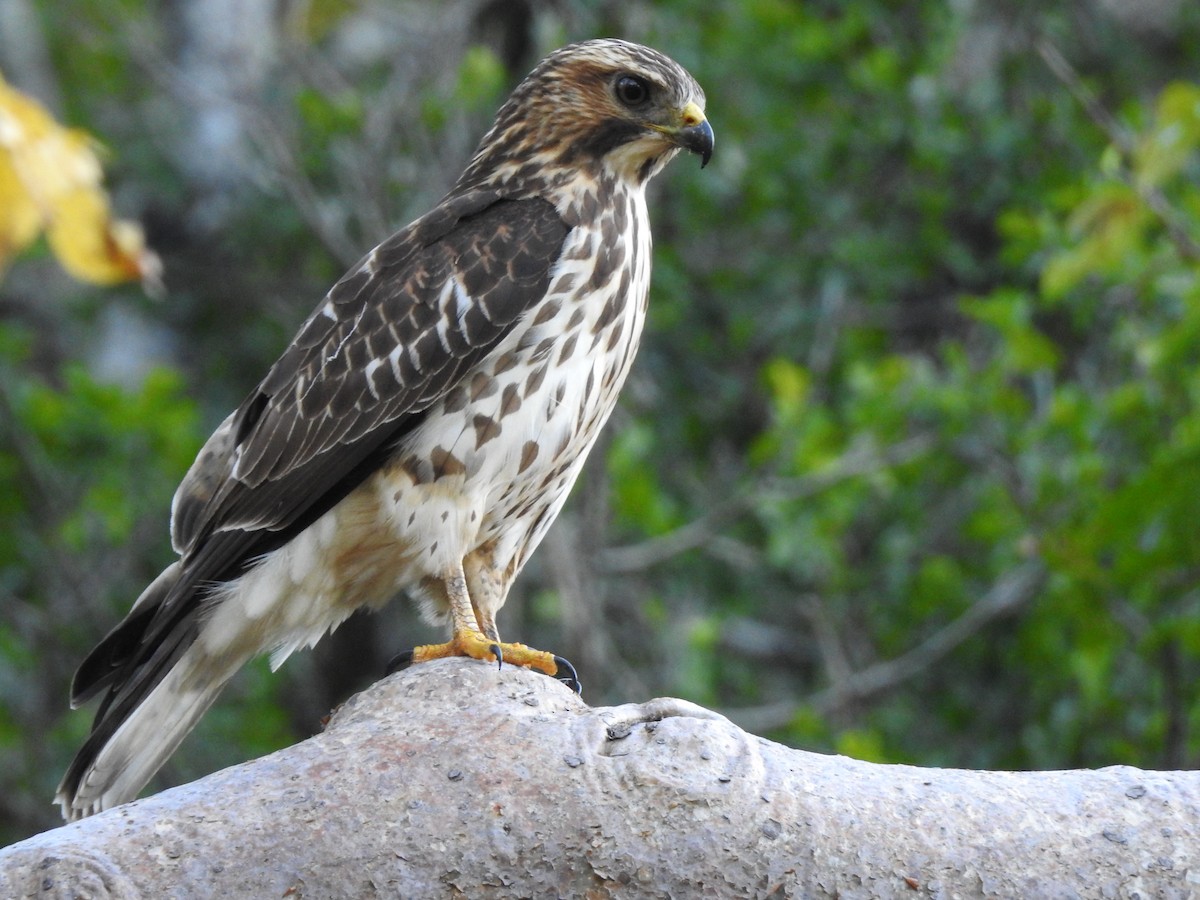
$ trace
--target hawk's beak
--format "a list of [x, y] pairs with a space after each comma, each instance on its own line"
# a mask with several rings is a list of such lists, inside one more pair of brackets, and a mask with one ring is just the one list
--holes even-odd
[[679, 126], [664, 130], [678, 146], [701, 156], [701, 168], [707, 165], [712, 155], [714, 143], [714, 133], [703, 112], [695, 102], [689, 102], [679, 114]]

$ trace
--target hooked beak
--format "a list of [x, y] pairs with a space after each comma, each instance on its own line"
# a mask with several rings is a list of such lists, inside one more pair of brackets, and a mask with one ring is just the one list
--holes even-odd
[[663, 130], [676, 145], [701, 157], [701, 167], [706, 166], [712, 155], [715, 135], [703, 112], [695, 102], [689, 102], [680, 113], [678, 127]]

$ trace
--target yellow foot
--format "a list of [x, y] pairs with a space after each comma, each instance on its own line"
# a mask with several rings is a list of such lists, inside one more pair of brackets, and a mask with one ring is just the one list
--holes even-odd
[[448, 642], [440, 644], [422, 645], [398, 655], [388, 664], [387, 673], [391, 674], [406, 668], [415, 663], [450, 657], [467, 657], [487, 662], [508, 663], [537, 670], [551, 676], [556, 677], [577, 693], [581, 693], [581, 685], [574, 667], [564, 658], [517, 643], [501, 643], [490, 640], [479, 631], [460, 631]]
[[477, 631], [463, 631], [455, 634], [451, 641], [441, 644], [417, 646], [413, 651], [412, 663], [448, 657], [463, 656], [485, 661], [506, 662], [517, 665], [536, 669], [550, 675], [554, 675], [559, 671], [552, 654], [530, 648], [520, 643], [501, 643], [493, 641]]

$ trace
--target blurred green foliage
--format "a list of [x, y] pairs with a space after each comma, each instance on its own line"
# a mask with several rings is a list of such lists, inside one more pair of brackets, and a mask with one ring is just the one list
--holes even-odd
[[[26, 329], [0, 326], [0, 473], [5, 487], [0, 504], [0, 584], [4, 593], [4, 627], [0, 629], [0, 757], [7, 782], [23, 785], [11, 794], [12, 820], [45, 818], [47, 793], [56, 784], [44, 741], [49, 730], [63, 748], [85, 736], [86, 716], [45, 720], [46, 711], [62, 704], [72, 662], [61, 653], [64, 644], [78, 648], [111, 627], [110, 612], [127, 605], [140, 589], [138, 584], [171, 549], [164, 530], [151, 526], [146, 510], [161, 506], [200, 445], [196, 406], [182, 394], [182, 379], [174, 372], [155, 370], [135, 392], [99, 383], [77, 364], [64, 364], [54, 384], [29, 371], [32, 342]], [[78, 604], [80, 595], [91, 596], [89, 605]]]
[[[564, 516], [500, 617], [506, 634], [557, 650], [580, 664], [591, 703], [621, 702], [669, 692], [724, 709], [749, 728], [796, 745], [888, 762], [987, 767], [1196, 766], [1200, 758], [1200, 540], [1194, 511], [1200, 480], [1200, 85], [1180, 78], [1200, 70], [1200, 6], [1170, 3], [1136, 27], [1103, 5], [675, 0], [563, 15], [541, 31], [570, 39], [615, 31], [670, 51], [705, 85], [718, 151], [704, 173], [681, 159], [654, 189], [656, 264], [650, 331], [622, 406]], [[93, 292], [64, 301], [55, 352], [35, 352], [47, 329], [11, 323], [0, 330], [0, 522], [0, 751], [7, 838], [50, 824], [49, 795], [87, 720], [64, 712], [69, 670], [170, 558], [164, 525], [171, 492], [203, 437], [262, 372], [344, 263], [281, 193], [240, 198], [219, 236], [189, 233], [162, 247], [172, 296], [161, 309]], [[403, 610], [344, 631], [273, 677], [256, 667], [215, 709], [170, 775], [187, 778], [305, 734], [322, 708], [378, 674], [389, 652], [414, 642], [414, 624]], [[111, 104], [153, 102], [108, 18], [67, 22], [59, 5], [39, 4], [73, 119], [105, 134], [123, 177], [157, 192], [157, 214], [187, 218], [183, 176]], [[457, 165], [494, 107], [546, 45], [518, 64], [476, 45], [442, 81], [421, 82], [408, 133], [378, 145], [411, 167], [379, 174], [390, 210], [431, 198], [414, 173]], [[325, 203], [354, 217], [343, 148], [369, 142], [390, 79], [367, 76], [338, 90], [282, 79], [276, 101], [295, 127], [304, 177]], [[125, 303], [185, 338], [177, 373], [157, 370], [135, 388], [105, 386], [71, 359], [105, 303]], [[324, 36], [354, 7], [341, 3], [320, 28]], [[152, 15], [130, 0], [130, 20]]]
[[[676, 398], [669, 421], [649, 406], [642, 459], [666, 461], [637, 483], [657, 483], [677, 503], [699, 454], [757, 497], [733, 532], [746, 547], [736, 585], [709, 609], [721, 632], [748, 616], [793, 636], [770, 655], [740, 659], [720, 641], [698, 648], [720, 673], [696, 699], [743, 709], [743, 719], [786, 740], [887, 760], [997, 767], [1101, 765], [1191, 766], [1200, 759], [1197, 630], [1200, 624], [1194, 445], [1200, 152], [1200, 87], [1175, 80], [1190, 49], [1154, 34], [1141, 37], [1162, 52], [1159, 65], [1125, 47], [1118, 23], [1090, 19], [1085, 42], [1071, 35], [1068, 9], [1044, 4], [1039, 14], [972, 6], [762, 3], [716, 5], [691, 37], [722, 143], [715, 187], [697, 177], [669, 201], [669, 224], [679, 237], [660, 250], [655, 313], [669, 324], [681, 355], [657, 369], [659, 398]], [[1045, 42], [1086, 69], [1057, 71], [1039, 49]], [[681, 565], [672, 576], [718, 586], [722, 575]], [[1197, 16], [1181, 7], [1178, 34], [1196, 34]], [[822, 478], [852, 461], [853, 477]], [[751, 379], [747, 368], [727, 362], [760, 359]], [[1013, 585], [1023, 589], [1011, 604], [1000, 602]]]

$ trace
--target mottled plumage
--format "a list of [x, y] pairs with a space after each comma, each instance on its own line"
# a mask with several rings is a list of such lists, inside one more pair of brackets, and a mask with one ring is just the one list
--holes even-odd
[[78, 818], [130, 799], [160, 767], [240, 665], [266, 651], [276, 667], [294, 650], [312, 644], [359, 607], [379, 607], [403, 589], [419, 598], [426, 614], [453, 626], [450, 643], [416, 649], [415, 660], [458, 654], [555, 670], [550, 655], [500, 642], [494, 619], [513, 580], [556, 517], [628, 373], [641, 333], [649, 282], [651, 241], [643, 186], [682, 147], [708, 157], [713, 143], [700, 87], [680, 66], [653, 50], [613, 39], [570, 45], [547, 58], [514, 90], [456, 186], [436, 208], [375, 248], [332, 289], [261, 383], [209, 439], [177, 491], [172, 509], [172, 539], [180, 558], [146, 589], [124, 621], [82, 662], [73, 686], [73, 705], [104, 694], [91, 735], [65, 775], [57, 796], [67, 818]]

